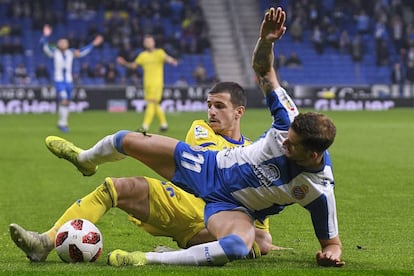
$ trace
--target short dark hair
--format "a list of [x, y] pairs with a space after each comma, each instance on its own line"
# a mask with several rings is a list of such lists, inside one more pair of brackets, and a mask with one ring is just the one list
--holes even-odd
[[294, 132], [300, 136], [302, 144], [305, 148], [313, 151], [322, 152], [329, 148], [334, 141], [336, 134], [336, 128], [334, 124], [330, 118], [323, 114], [315, 112], [308, 112], [306, 113], [302, 113], [296, 116], [290, 127], [292, 128]]
[[210, 89], [208, 93], [210, 94], [223, 93], [229, 93], [231, 97], [231, 101], [234, 107], [242, 106], [246, 106], [247, 102], [247, 98], [245, 90], [237, 83], [235, 82], [218, 82]]

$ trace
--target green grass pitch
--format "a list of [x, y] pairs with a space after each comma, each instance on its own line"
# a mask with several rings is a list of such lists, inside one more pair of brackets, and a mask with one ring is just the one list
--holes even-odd
[[[75, 142], [82, 147], [89, 147], [102, 137], [121, 129], [138, 129], [144, 115], [132, 112], [122, 113], [90, 112], [70, 114], [70, 133], [61, 135], [56, 128], [56, 114], [0, 115], [0, 211], [0, 269], [1, 275], [80, 275], [112, 275], [116, 274], [137, 275], [236, 275], [345, 275], [349, 274], [380, 275], [412, 274], [414, 270], [414, 148], [414, 109], [396, 109], [383, 112], [327, 112], [337, 125], [337, 138], [330, 151], [334, 164], [338, 217], [343, 248], [343, 256], [346, 266], [342, 268], [321, 268], [316, 265], [314, 257], [319, 245], [313, 233], [310, 218], [306, 210], [298, 206], [290, 206], [281, 215], [271, 217], [271, 231], [275, 244], [294, 249], [289, 251], [276, 251], [256, 260], [246, 260], [233, 262], [223, 267], [196, 267], [162, 266], [130, 267], [118, 269], [106, 266], [106, 253], [116, 248], [131, 250], [150, 250], [160, 244], [177, 247], [170, 239], [153, 237], [133, 225], [127, 219], [127, 215], [117, 209], [110, 210], [97, 224], [103, 234], [104, 252], [96, 263], [66, 264], [61, 262], [54, 251], [45, 263], [30, 263], [9, 238], [8, 224], [15, 222], [30, 230], [42, 232], [48, 229], [67, 207], [102, 183], [105, 176], [128, 176], [141, 175], [156, 176], [153, 172], [130, 159], [100, 166], [98, 173], [91, 177], [83, 177], [71, 164], [52, 155], [44, 146], [44, 138], [49, 135], [59, 135]], [[242, 121], [242, 132], [253, 140], [258, 137], [271, 125], [271, 118], [266, 109], [248, 109]], [[206, 113], [169, 113], [170, 131], [166, 134], [182, 140], [193, 119], [206, 118]], [[155, 134], [158, 129], [156, 120], [152, 127]]]

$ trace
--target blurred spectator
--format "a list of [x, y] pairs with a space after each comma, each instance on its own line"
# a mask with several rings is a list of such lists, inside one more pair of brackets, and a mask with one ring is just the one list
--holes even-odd
[[405, 82], [406, 78], [406, 76], [404, 68], [400, 62], [395, 62], [397, 63], [394, 63], [391, 73], [391, 83], [395, 85], [398, 85], [398, 90], [400, 95], [402, 96], [403, 94], [403, 86]]
[[392, 39], [397, 52], [402, 48], [406, 47], [404, 39], [405, 35], [404, 24], [399, 14], [397, 14], [392, 17], [390, 30]]
[[0, 61], [0, 83], [2, 81], [4, 74], [4, 66]]
[[355, 17], [356, 25], [357, 32], [362, 35], [368, 34], [370, 31], [370, 18], [365, 11], [365, 10], [362, 9]]
[[303, 28], [302, 24], [301, 19], [300, 17], [295, 17], [289, 29], [288, 29], [290, 32], [290, 34], [295, 41], [297, 42], [301, 42], [303, 38]]
[[30, 78], [27, 72], [27, 70], [24, 64], [22, 63], [21, 63], [14, 69], [13, 80], [14, 84], [19, 85], [26, 85], [30, 84]]
[[408, 51], [406, 55], [407, 59], [407, 63], [410, 62], [414, 62], [414, 44], [412, 44], [408, 49]]
[[9, 36], [11, 31], [11, 29], [10, 25], [6, 24], [4, 24], [0, 26], [0, 37]]
[[115, 63], [112, 63], [112, 62], [108, 64], [105, 75], [105, 83], [109, 84], [113, 84], [117, 83], [118, 77], [119, 77], [119, 73], [116, 67]]
[[13, 54], [17, 55], [21, 55], [24, 54], [24, 48], [21, 41], [20, 37], [15, 37], [13, 41]]
[[287, 59], [285, 55], [283, 54], [279, 54], [275, 60], [274, 66], [275, 64], [276, 69], [279, 68], [280, 68], [286, 65], [286, 61]]
[[318, 25], [319, 25], [320, 21], [320, 14], [318, 6], [317, 7], [316, 3], [310, 3], [308, 7], [308, 16], [311, 29], [312, 28], [313, 28]]
[[339, 49], [339, 44], [340, 36], [339, 31], [337, 27], [333, 25], [329, 25], [331, 26], [328, 26], [326, 37], [326, 42], [327, 46], [329, 46], [335, 49]]
[[362, 60], [363, 56], [363, 48], [361, 34], [356, 34], [353, 39], [352, 41], [351, 48], [351, 55], [354, 62], [359, 62]]
[[313, 28], [311, 40], [313, 45], [315, 49], [318, 54], [323, 54], [324, 50], [324, 39], [322, 31], [319, 26], [320, 25], [317, 25]]
[[295, 68], [302, 67], [302, 62], [299, 57], [298, 57], [296, 52], [292, 51], [288, 57], [287, 56], [286, 62], [286, 66], [290, 68]]
[[180, 76], [180, 78], [179, 79], [175, 81], [174, 86], [177, 87], [188, 87], [189, 85], [187, 81], [184, 76]]
[[42, 64], [38, 64], [35, 69], [35, 76], [37, 80], [40, 84], [45, 84], [49, 83], [50, 79], [50, 75], [48, 70], [45, 64], [41, 63]]
[[106, 67], [100, 62], [99, 62], [95, 64], [93, 71], [94, 78], [104, 79], [106, 74]]
[[94, 76], [94, 72], [93, 70], [90, 66], [88, 62], [83, 62], [81, 65], [79, 72], [79, 75], [82, 81], [83, 80], [92, 78], [96, 77]]
[[409, 84], [414, 84], [414, 63], [413, 61], [409, 61], [411, 62], [408, 62], [407, 67], [406, 76], [406, 80], [407, 80]]
[[343, 30], [339, 38], [339, 51], [341, 54], [345, 54], [350, 53], [351, 42], [350, 39], [348, 32], [345, 30]]
[[379, 66], [384, 66], [389, 64], [390, 59], [390, 55], [389, 48], [386, 41], [384, 40], [380, 40], [377, 45], [376, 50], [376, 65]]
[[0, 54], [5, 55], [13, 55], [14, 53], [13, 45], [12, 40], [10, 36], [5, 36], [7, 37], [4, 37], [2, 44], [1, 42], [0, 50]]
[[206, 84], [208, 80], [207, 71], [204, 65], [200, 63], [195, 67], [195, 68], [193, 71], [193, 77], [197, 84]]

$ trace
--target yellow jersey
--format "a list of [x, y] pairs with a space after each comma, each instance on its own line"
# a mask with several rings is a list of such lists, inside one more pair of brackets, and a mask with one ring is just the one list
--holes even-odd
[[164, 80], [164, 65], [165, 61], [166, 53], [163, 49], [156, 49], [152, 51], [143, 51], [136, 57], [135, 62], [142, 67], [143, 71], [143, 86], [161, 85], [162, 87]]

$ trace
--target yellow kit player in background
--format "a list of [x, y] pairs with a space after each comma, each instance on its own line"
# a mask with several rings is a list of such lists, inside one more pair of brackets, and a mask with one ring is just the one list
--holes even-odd
[[176, 59], [170, 56], [162, 49], [155, 47], [155, 40], [153, 36], [145, 34], [143, 44], [145, 50], [137, 56], [134, 62], [127, 62], [124, 58], [120, 57], [116, 58], [118, 63], [131, 69], [135, 69], [139, 66], [141, 66], [143, 70], [143, 79], [144, 99], [147, 103], [141, 131], [148, 131], [153, 119], [155, 113], [159, 120], [160, 126], [160, 131], [165, 131], [168, 129], [168, 125], [165, 113], [160, 104], [162, 97], [164, 82], [164, 63], [169, 63], [176, 67], [178, 63]]
[[[49, 231], [40, 234], [31, 231], [27, 231], [17, 224], [10, 224], [10, 230], [11, 238], [31, 261], [45, 261], [48, 255], [53, 249], [53, 241], [59, 227], [69, 220], [76, 218], [84, 218], [96, 223], [111, 207], [118, 207], [129, 214], [130, 219], [149, 233], [155, 236], [165, 236], [173, 238], [180, 248], [187, 248], [197, 244], [208, 242], [214, 240], [205, 228], [204, 219], [204, 201], [177, 187], [173, 183], [146, 177], [111, 178], [107, 177], [104, 183], [98, 187], [94, 191], [72, 204]], [[186, 143], [215, 150], [247, 145], [252, 143], [240, 133], [240, 121], [245, 112], [246, 100], [245, 90], [237, 84], [232, 82], [222, 82], [215, 85], [209, 92], [207, 101], [208, 105], [208, 121], [200, 120], [194, 120], [186, 136]], [[263, 224], [256, 222], [256, 239], [254, 249], [249, 256], [254, 257], [266, 254], [271, 250], [283, 249], [272, 244], [272, 238], [269, 232], [269, 223], [266, 219]], [[89, 171], [80, 171], [85, 175], [91, 175], [95, 173], [96, 167]], [[80, 149], [73, 146], [74, 153], [77, 157]]]

